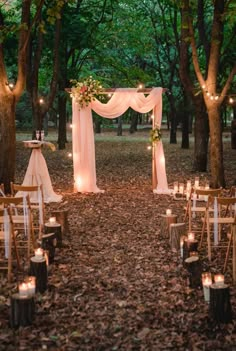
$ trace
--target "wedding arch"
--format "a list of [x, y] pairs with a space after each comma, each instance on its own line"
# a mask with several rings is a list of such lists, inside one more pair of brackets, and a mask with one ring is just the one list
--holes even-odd
[[[92, 110], [102, 117], [113, 119], [121, 115], [130, 107], [134, 110], [141, 113], [145, 113], [153, 111], [153, 126], [157, 125], [161, 128], [162, 114], [162, 98], [163, 88], [153, 88], [146, 92], [141, 92], [137, 89], [129, 88], [121, 88], [113, 90], [111, 98], [107, 103], [103, 103], [96, 99], [92, 101], [85, 107], [81, 107], [76, 101], [75, 97], [72, 97], [72, 143], [75, 189], [77, 192], [91, 192], [95, 193], [104, 192], [97, 187], [96, 173], [95, 152], [94, 136], [92, 116]], [[161, 140], [153, 144], [153, 165], [152, 169], [153, 185], [153, 192], [162, 194], [169, 193], [166, 172], [164, 152]]]

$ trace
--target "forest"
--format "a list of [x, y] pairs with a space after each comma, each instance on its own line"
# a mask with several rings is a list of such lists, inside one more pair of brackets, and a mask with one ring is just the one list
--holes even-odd
[[[0, 0], [0, 270], [0, 351], [205, 351], [234, 351], [236, 347], [236, 186], [236, 0]], [[117, 102], [107, 119], [99, 111], [113, 101]], [[125, 104], [127, 95], [135, 100], [121, 116], [117, 111]]]

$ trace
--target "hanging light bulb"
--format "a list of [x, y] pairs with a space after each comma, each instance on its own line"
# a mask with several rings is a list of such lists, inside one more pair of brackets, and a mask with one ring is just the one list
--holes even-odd
[[210, 96], [210, 94], [207, 90], [206, 95], [209, 96]]
[[213, 100], [214, 98], [212, 94], [210, 97], [210, 100]]
[[234, 100], [231, 96], [229, 99], [229, 103], [233, 103], [234, 101]]
[[217, 94], [215, 97], [215, 100], [218, 100], [219, 98], [219, 96]]
[[205, 89], [206, 87], [206, 85], [204, 83], [202, 86], [202, 89]]

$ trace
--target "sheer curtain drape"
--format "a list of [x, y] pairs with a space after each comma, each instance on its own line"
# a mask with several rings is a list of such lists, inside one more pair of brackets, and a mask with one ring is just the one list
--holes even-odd
[[[112, 119], [120, 116], [130, 107], [136, 111], [142, 113], [146, 113], [153, 110], [154, 116], [154, 124], [158, 124], [161, 128], [162, 112], [162, 88], [153, 88], [149, 95], [145, 96], [143, 93], [139, 93], [136, 89], [116, 89], [111, 98], [105, 105], [97, 100], [93, 101], [88, 107], [82, 108], [73, 100], [72, 106], [73, 114], [72, 121], [73, 127], [72, 132], [74, 173], [75, 189], [79, 192], [102, 192], [97, 186], [96, 175], [95, 154], [94, 137], [92, 117], [92, 110], [103, 117]], [[156, 167], [157, 181], [157, 187], [153, 192], [162, 193], [169, 193], [165, 167], [165, 161], [162, 140], [155, 145], [154, 155]]]

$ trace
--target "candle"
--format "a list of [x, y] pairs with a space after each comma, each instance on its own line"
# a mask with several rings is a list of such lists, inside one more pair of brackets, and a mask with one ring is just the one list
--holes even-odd
[[27, 297], [28, 295], [28, 285], [24, 282], [20, 284], [19, 285], [19, 295], [22, 297]]
[[178, 191], [178, 182], [174, 182], [174, 193], [175, 195]]
[[39, 248], [35, 250], [35, 257], [38, 259], [42, 259], [43, 257], [43, 249], [41, 248]]
[[179, 192], [182, 194], [184, 194], [184, 184], [182, 183], [180, 183], [179, 188]]
[[212, 284], [212, 280], [211, 273], [203, 273], [202, 276], [202, 281], [204, 296], [205, 301], [208, 302], [210, 301], [210, 285]]
[[27, 278], [29, 279], [27, 281], [28, 289], [28, 293], [32, 295], [36, 294], [35, 293], [36, 285], [36, 278], [35, 276], [31, 276]]
[[167, 209], [166, 211], [166, 215], [169, 216], [172, 214], [172, 210], [171, 209]]
[[191, 189], [191, 180], [188, 180], [187, 183], [186, 187], [189, 192]]
[[[193, 200], [193, 210], [196, 208], [197, 194], [195, 193], [194, 192], [192, 196]], [[196, 213], [197, 212], [193, 211], [192, 216], [194, 219], [196, 217]]]
[[184, 241], [184, 237], [181, 237], [180, 240], [180, 255], [182, 259], [183, 257], [183, 249]]
[[56, 222], [56, 217], [52, 217], [50, 218], [49, 219], [49, 223], [51, 224], [55, 224]]
[[195, 236], [194, 233], [190, 232], [189, 234], [188, 232], [188, 241], [194, 241], [195, 240]]
[[[205, 190], [209, 190], [210, 189], [209, 184], [210, 183], [206, 183], [205, 188]], [[204, 199], [207, 203], [208, 199], [208, 195], [205, 195], [204, 198]]]
[[195, 177], [195, 184], [194, 182], [195, 188], [197, 188], [199, 187], [199, 177]]
[[196, 251], [191, 251], [189, 255], [191, 256], [189, 257], [194, 256], [199, 256], [198, 252]]
[[224, 283], [224, 275], [222, 274], [217, 274], [215, 275], [214, 276], [214, 280], [215, 284], [219, 285], [223, 285]]

